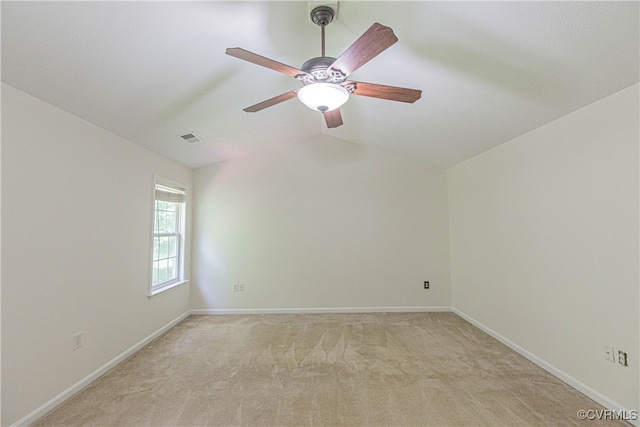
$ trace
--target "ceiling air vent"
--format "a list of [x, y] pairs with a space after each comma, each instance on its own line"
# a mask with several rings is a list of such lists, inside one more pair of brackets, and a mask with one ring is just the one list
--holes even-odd
[[193, 133], [187, 133], [189, 134], [181, 135], [180, 138], [189, 143], [196, 143], [201, 141], [201, 138], [196, 135]]

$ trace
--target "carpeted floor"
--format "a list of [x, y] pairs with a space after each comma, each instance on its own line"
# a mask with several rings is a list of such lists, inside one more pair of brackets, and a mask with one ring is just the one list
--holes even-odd
[[429, 426], [608, 425], [628, 425], [621, 421], [580, 421], [576, 414], [579, 409], [604, 409], [599, 405], [452, 313], [373, 313], [369, 314], [318, 314], [191, 316], [35, 424], [39, 426], [63, 425], [86, 426], [202, 426], [206, 425], [287, 426]]

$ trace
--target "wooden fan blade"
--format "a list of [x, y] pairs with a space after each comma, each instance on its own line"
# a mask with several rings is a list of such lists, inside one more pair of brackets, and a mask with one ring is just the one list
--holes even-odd
[[287, 92], [264, 101], [249, 107], [242, 109], [246, 112], [256, 112], [272, 106], [283, 102], [296, 97], [297, 95], [297, 90], [292, 90], [294, 91]]
[[352, 73], [363, 65], [398, 41], [392, 29], [375, 22], [362, 36], [358, 39], [330, 66], [328, 70], [339, 71], [346, 76]]
[[376, 84], [360, 82], [349, 81], [344, 83], [341, 85], [355, 84], [355, 89], [352, 94], [357, 95], [371, 97], [401, 102], [412, 103], [421, 98], [422, 91], [413, 89]]
[[256, 54], [237, 47], [235, 48], [227, 48], [225, 53], [228, 55], [268, 68], [293, 77], [306, 74], [305, 72], [295, 68]]
[[340, 108], [329, 111], [323, 112], [323, 115], [325, 119], [328, 128], [335, 128], [341, 126], [343, 123], [341, 115]]

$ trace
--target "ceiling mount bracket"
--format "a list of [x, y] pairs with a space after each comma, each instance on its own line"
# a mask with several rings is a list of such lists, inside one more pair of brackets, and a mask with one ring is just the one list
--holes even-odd
[[332, 22], [335, 15], [333, 8], [326, 6], [317, 6], [311, 11], [310, 15], [312, 22], [319, 26], [324, 27], [328, 25], [328, 24]]

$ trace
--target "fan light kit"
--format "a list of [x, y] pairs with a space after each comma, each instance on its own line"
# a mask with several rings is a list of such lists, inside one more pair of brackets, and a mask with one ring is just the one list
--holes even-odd
[[350, 74], [398, 41], [391, 28], [375, 23], [337, 59], [325, 56], [325, 28], [333, 19], [335, 15], [334, 10], [328, 6], [318, 6], [312, 10], [310, 16], [312, 21], [321, 28], [321, 56], [308, 60], [298, 69], [258, 55], [240, 48], [228, 48], [225, 54], [277, 71], [295, 78], [303, 83], [303, 87], [282, 94], [244, 109], [247, 112], [256, 112], [296, 97], [305, 105], [311, 109], [322, 113], [328, 128], [334, 128], [343, 124], [340, 108], [349, 98], [350, 94], [403, 102], [412, 103], [421, 98], [421, 91], [412, 89], [346, 80]]
[[332, 83], [316, 83], [307, 85], [298, 90], [297, 95], [299, 100], [308, 107], [314, 110], [322, 112], [331, 111], [343, 105], [349, 99], [349, 91], [340, 85]]

